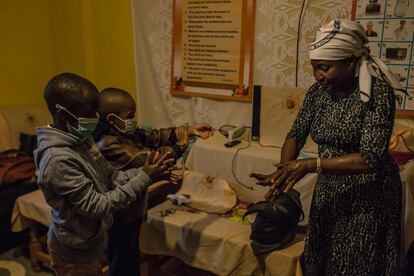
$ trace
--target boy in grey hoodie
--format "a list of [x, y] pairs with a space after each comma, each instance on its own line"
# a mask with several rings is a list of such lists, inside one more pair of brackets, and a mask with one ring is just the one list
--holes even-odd
[[38, 148], [35, 152], [35, 161], [39, 170], [38, 184], [43, 193], [46, 200], [52, 208], [52, 220], [48, 233], [48, 249], [52, 259], [52, 265], [58, 275], [100, 275], [99, 259], [103, 254], [106, 244], [107, 231], [112, 221], [111, 213], [124, 208], [138, 197], [155, 181], [169, 177], [167, 165], [170, 160], [166, 160], [166, 155], [159, 159], [159, 153], [149, 154], [149, 159], [142, 168], [123, 171], [116, 171], [102, 156], [90, 135], [94, 130], [98, 121], [97, 114], [99, 99], [98, 89], [88, 80], [71, 73], [63, 73], [52, 78], [45, 87], [44, 96], [50, 112], [53, 118], [53, 124], [45, 127], [39, 127], [37, 131], [38, 139]]

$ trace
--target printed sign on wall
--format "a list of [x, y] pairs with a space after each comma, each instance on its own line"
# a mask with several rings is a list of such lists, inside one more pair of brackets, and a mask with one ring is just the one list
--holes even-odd
[[171, 92], [173, 95], [198, 96], [244, 101], [251, 101], [253, 55], [255, 0], [173, 0], [173, 51]]
[[379, 57], [389, 66], [399, 80], [402, 86], [407, 92], [408, 95], [398, 92], [397, 97], [397, 113], [410, 115], [414, 115], [414, 53], [413, 49], [414, 37], [414, 13], [413, 2], [410, 6], [409, 0], [356, 0], [354, 3], [354, 15], [355, 21], [361, 24], [364, 28], [370, 42], [369, 46], [372, 55]]

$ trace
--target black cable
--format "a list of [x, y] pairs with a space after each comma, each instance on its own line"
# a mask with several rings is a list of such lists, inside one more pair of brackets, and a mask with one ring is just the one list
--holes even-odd
[[252, 187], [244, 183], [239, 180], [235, 173], [235, 166], [237, 158], [238, 155], [240, 151], [249, 148], [251, 145], [251, 138], [250, 140], [251, 133], [251, 127], [245, 127], [249, 129], [250, 129], [250, 131], [248, 135], [248, 145], [240, 148], [238, 149], [237, 150], [234, 156], [233, 155], [231, 171], [233, 176], [237, 183], [238, 184], [247, 189], [254, 190], [255, 190], [255, 187]]
[[298, 82], [299, 58], [299, 46], [300, 40], [301, 28], [302, 16], [306, 0], [303, 0], [299, 18], [298, 23], [297, 41], [296, 50], [296, 59], [295, 78], [295, 87], [298, 87]]

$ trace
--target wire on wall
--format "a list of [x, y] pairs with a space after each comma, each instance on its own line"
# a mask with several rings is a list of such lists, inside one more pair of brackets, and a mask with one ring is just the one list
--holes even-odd
[[300, 12], [298, 23], [297, 39], [296, 48], [296, 53], [295, 80], [295, 87], [298, 87], [298, 80], [299, 62], [299, 49], [301, 32], [303, 21], [304, 12], [306, 0], [303, 0]]

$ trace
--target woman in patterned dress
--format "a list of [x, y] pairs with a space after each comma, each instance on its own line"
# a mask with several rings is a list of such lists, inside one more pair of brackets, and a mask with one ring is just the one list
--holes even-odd
[[[398, 270], [400, 247], [401, 213], [401, 186], [398, 168], [391, 159], [388, 150], [389, 141], [393, 127], [395, 108], [395, 97], [394, 90], [401, 87], [387, 67], [377, 58], [369, 56], [369, 50], [364, 46], [368, 42], [363, 27], [355, 22], [344, 20], [334, 20], [320, 29], [311, 45], [310, 55], [316, 81], [308, 91], [300, 111], [283, 145], [280, 164], [276, 164], [277, 170], [269, 175], [251, 174], [258, 180], [258, 184], [271, 186], [269, 195], [283, 184], [288, 183], [286, 190], [290, 188], [308, 172], [318, 172], [318, 178], [313, 195], [303, 258], [303, 265], [306, 275], [395, 275]], [[319, 158], [296, 160], [309, 134], [318, 145]]]

